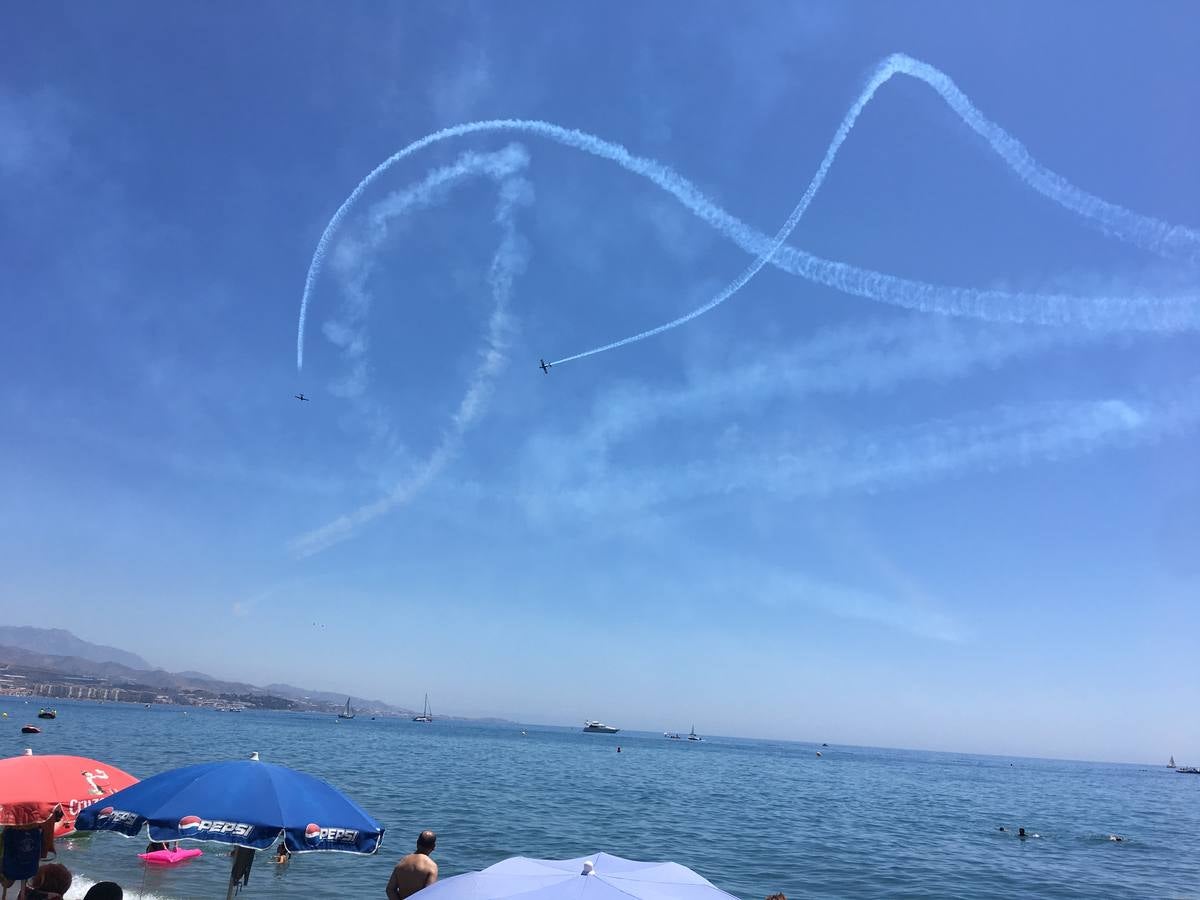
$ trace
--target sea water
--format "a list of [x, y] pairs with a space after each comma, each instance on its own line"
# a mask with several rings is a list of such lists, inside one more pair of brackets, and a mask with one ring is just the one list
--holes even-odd
[[[571, 728], [358, 718], [343, 722], [330, 715], [240, 712], [56, 701], [59, 715], [40, 735], [19, 735], [20, 724], [35, 721], [37, 703], [1, 698], [3, 753], [74, 753], [110, 763], [140, 777], [199, 761], [246, 758], [251, 754], [322, 777], [355, 799], [388, 829], [381, 852], [370, 858], [331, 853], [298, 854], [284, 867], [260, 853], [243, 897], [382, 897], [392, 866], [425, 827], [438, 831], [437, 859], [443, 878], [517, 855], [567, 858], [602, 851], [642, 860], [672, 860], [691, 867], [738, 898], [762, 898], [775, 891], [798, 897], [1200, 897], [1200, 776], [1179, 775], [1165, 767], [992, 757], [706, 736], [703, 742], [665, 740], [660, 733], [586, 734]], [[224, 897], [230, 862], [225, 847], [205, 843], [205, 856], [175, 868], [149, 868], [137, 858], [146, 841], [100, 832], [59, 841], [61, 859], [78, 877], [71, 899], [96, 880], [115, 880], [134, 894], [166, 898]], [[1022, 841], [1014, 834], [1020, 825], [1036, 836]]]

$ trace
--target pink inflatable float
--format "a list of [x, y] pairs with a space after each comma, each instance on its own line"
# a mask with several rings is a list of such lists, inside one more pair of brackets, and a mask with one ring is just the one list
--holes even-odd
[[175, 850], [159, 850], [148, 853], [138, 854], [140, 858], [150, 864], [163, 865], [173, 865], [189, 859], [201, 856], [203, 851], [197, 848], [183, 848]]

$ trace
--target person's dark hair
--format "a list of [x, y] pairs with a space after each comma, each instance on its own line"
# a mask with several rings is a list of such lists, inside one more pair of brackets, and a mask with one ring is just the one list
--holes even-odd
[[46, 893], [52, 893], [65, 894], [70, 888], [72, 880], [72, 875], [65, 865], [58, 863], [46, 863], [40, 867], [32, 880], [36, 880], [36, 887]]
[[431, 830], [425, 830], [418, 835], [417, 844], [417, 849], [428, 852], [434, 850], [436, 843], [436, 834]]
[[123, 890], [117, 883], [109, 881], [94, 884], [88, 891], [83, 900], [123, 900]]
[[765, 900], [786, 900], [786, 896], [782, 893], [776, 893], [769, 896]]

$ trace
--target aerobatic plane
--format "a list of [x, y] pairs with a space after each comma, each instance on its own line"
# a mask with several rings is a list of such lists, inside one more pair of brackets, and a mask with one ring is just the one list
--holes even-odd
[[307, 402], [311, 400], [308, 398], [301, 393], [294, 395], [294, 398], [300, 401], [304, 401]]
[[540, 367], [544, 374], [548, 374], [549, 370], [552, 366], [552, 363], [547, 363], [544, 359], [540, 359]]

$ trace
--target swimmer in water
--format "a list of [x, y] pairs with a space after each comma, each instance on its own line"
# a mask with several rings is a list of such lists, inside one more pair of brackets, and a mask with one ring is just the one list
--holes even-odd
[[1001, 832], [1005, 832], [1008, 830], [1003, 826], [998, 826], [998, 831]]
[[1108, 837], [1109, 840], [1115, 842], [1122, 842], [1125, 840], [1122, 836], [1114, 834], [1110, 834]]

